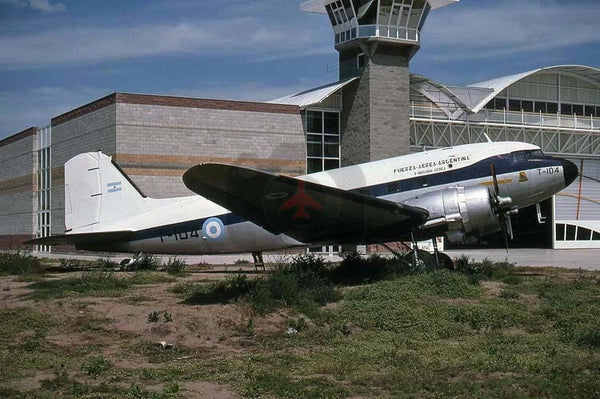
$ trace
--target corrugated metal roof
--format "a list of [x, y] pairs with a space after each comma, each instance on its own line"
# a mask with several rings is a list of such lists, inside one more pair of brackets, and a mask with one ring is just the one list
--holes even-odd
[[323, 86], [298, 93], [268, 101], [270, 103], [294, 105], [304, 108], [314, 104], [318, 104], [341, 88], [353, 81], [360, 78], [356, 77], [329, 84]]

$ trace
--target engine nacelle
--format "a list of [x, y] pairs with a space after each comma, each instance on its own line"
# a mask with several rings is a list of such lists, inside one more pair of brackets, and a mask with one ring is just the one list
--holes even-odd
[[493, 208], [493, 198], [487, 187], [479, 186], [462, 187], [458, 186], [423, 194], [401, 202], [429, 210], [430, 217], [423, 227], [424, 230], [436, 228], [444, 230], [447, 238], [451, 242], [464, 242], [470, 234], [479, 236], [495, 232], [500, 230], [498, 219]]

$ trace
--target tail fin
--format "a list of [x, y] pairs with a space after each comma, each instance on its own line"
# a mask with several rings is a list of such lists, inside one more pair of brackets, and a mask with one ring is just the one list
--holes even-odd
[[123, 171], [114, 163], [110, 157], [100, 152], [92, 152], [77, 155], [65, 163], [65, 224], [67, 231], [80, 232], [96, 231], [101, 230], [100, 224], [104, 224], [118, 221], [124, 218], [147, 210], [148, 200]]

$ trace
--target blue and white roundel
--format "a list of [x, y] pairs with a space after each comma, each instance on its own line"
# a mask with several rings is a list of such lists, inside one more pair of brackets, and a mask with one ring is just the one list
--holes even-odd
[[204, 223], [202, 228], [203, 236], [210, 240], [216, 240], [220, 238], [224, 233], [225, 227], [223, 223], [220, 219], [212, 217], [206, 220]]

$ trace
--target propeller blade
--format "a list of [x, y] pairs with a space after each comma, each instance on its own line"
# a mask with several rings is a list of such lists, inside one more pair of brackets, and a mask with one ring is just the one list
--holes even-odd
[[496, 197], [499, 196], [499, 186], [495, 168], [495, 166], [492, 162], [490, 165], [493, 181], [494, 191]]
[[499, 222], [501, 229], [502, 234], [505, 247], [507, 253], [509, 252], [508, 237], [508, 235], [506, 217], [503, 213], [499, 213]]
[[512, 223], [512, 219], [510, 214], [508, 215], [507, 215], [505, 220], [506, 222], [506, 226], [508, 234], [508, 236], [512, 241], [514, 238]]

